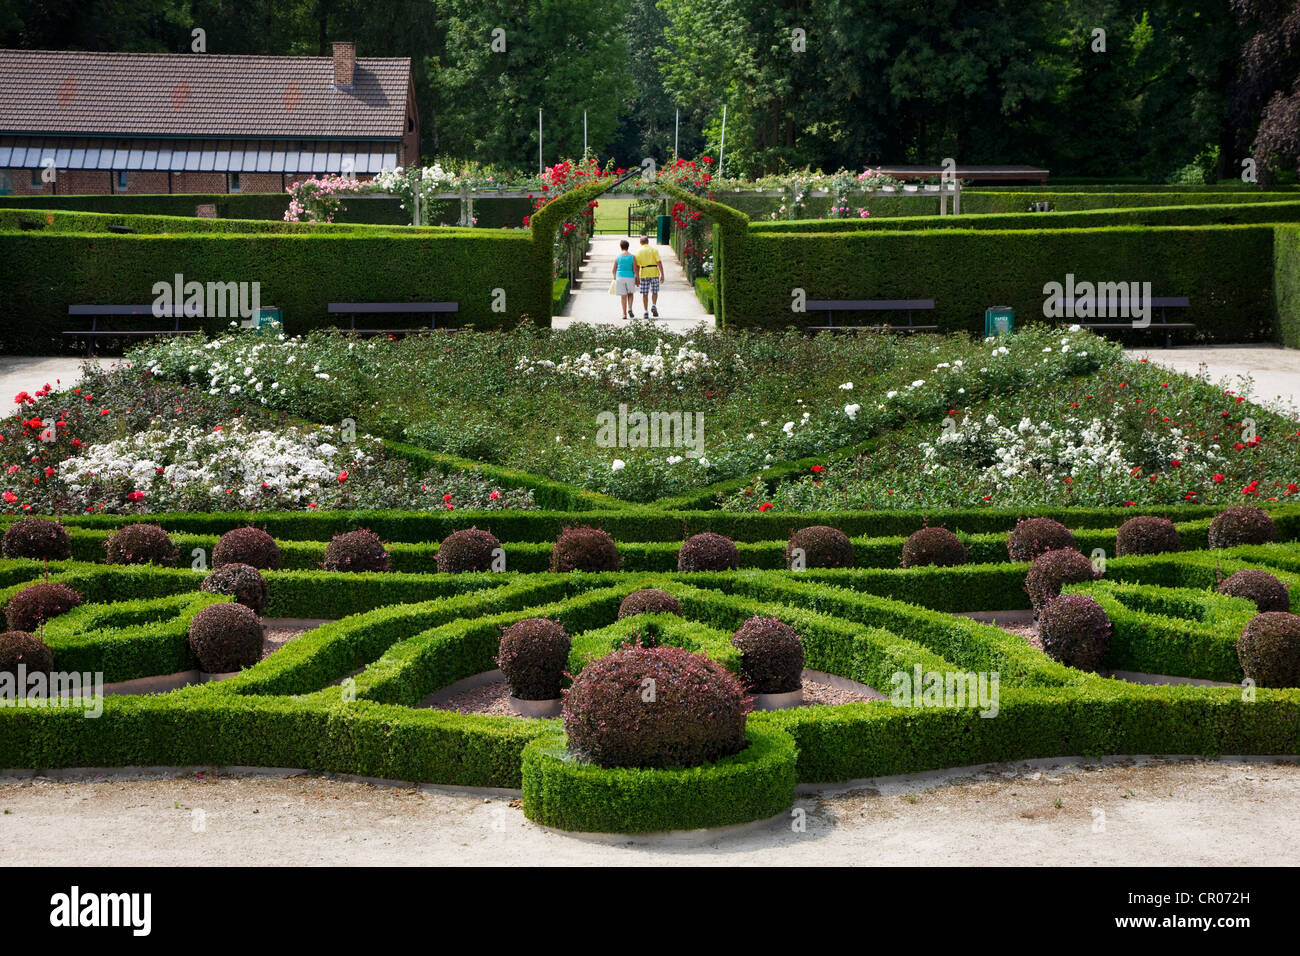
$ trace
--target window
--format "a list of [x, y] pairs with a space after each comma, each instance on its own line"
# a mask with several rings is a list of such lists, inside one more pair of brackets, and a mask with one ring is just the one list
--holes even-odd
[[117, 171], [115, 175], [116, 177], [116, 185], [118, 189], [123, 190], [127, 189], [127, 171]]
[[43, 182], [41, 176], [42, 170], [39, 168], [34, 168], [30, 170], [30, 184], [33, 189], [39, 189], [43, 188]]
[[408, 115], [407, 120], [407, 132], [413, 132], [415, 128], [415, 122], [413, 116]]
[[241, 188], [240, 181], [240, 173], [234, 172], [229, 174], [229, 191], [233, 193], [235, 192], [239, 192]]

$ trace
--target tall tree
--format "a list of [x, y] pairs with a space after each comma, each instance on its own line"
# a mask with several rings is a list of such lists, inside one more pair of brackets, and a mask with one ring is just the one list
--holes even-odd
[[436, 131], [438, 149], [447, 154], [524, 167], [537, 160], [537, 112], [543, 110], [545, 163], [582, 154], [584, 109], [588, 118], [588, 143], [598, 153], [612, 142], [621, 116], [634, 92], [628, 73], [629, 46], [623, 29], [629, 0], [436, 0], [446, 28], [446, 47], [429, 62], [438, 116]]

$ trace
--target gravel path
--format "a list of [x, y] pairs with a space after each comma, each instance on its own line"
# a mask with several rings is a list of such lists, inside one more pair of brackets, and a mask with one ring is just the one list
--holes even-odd
[[475, 865], [950, 865], [955, 859], [989, 865], [1290, 865], [1300, 858], [1300, 767], [1293, 761], [1171, 761], [1156, 758], [1139, 761], [1046, 761], [873, 780], [797, 799], [807, 830], [795, 833], [786, 817], [718, 833], [617, 837], [579, 837], [544, 829], [526, 821], [514, 795], [467, 793], [432, 787], [400, 788], [308, 776], [115, 774], [17, 780], [0, 775], [0, 866], [64, 864], [74, 857], [77, 865], [247, 865]]

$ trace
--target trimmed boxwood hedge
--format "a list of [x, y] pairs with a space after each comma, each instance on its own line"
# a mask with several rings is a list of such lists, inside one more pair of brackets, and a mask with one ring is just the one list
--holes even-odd
[[1093, 228], [1126, 225], [1161, 226], [1232, 225], [1237, 224], [1294, 222], [1300, 218], [1300, 201], [1292, 196], [1280, 195], [1267, 202], [1233, 202], [1198, 205], [1189, 204], [1118, 209], [1111, 208], [1041, 213], [1015, 212], [981, 214], [969, 209], [958, 216], [901, 216], [861, 219], [774, 221], [756, 221], [750, 228], [755, 231], [781, 233], [833, 233], [871, 231], [945, 229], [973, 229], [977, 230]]
[[[199, 204], [214, 204], [219, 219], [256, 220], [264, 223], [282, 221], [289, 202], [288, 193], [242, 193], [238, 194], [136, 194], [37, 196], [0, 196], [0, 209], [17, 208], [28, 210], [71, 210], [116, 215], [193, 217]], [[407, 225], [412, 220], [410, 211], [402, 208], [400, 199], [376, 197], [370, 198], [349, 197], [335, 219], [338, 224], [362, 224]], [[534, 207], [530, 199], [483, 197], [474, 199], [474, 211], [478, 229], [517, 228]], [[434, 203], [435, 225], [453, 225], [459, 221], [460, 205], [458, 201], [441, 200]], [[424, 208], [422, 218], [429, 213]]]
[[[939, 570], [971, 572], [959, 585], [969, 594], [985, 589], [1002, 567], [955, 569], [725, 572], [708, 574], [470, 575], [500, 585], [425, 601], [378, 607], [318, 629], [229, 681], [154, 697], [108, 697], [101, 718], [87, 722], [77, 708], [0, 706], [0, 767], [226, 764], [298, 767], [458, 785], [519, 787], [526, 744], [557, 732], [559, 723], [461, 715], [409, 707], [434, 689], [488, 668], [501, 625], [526, 616], [553, 616], [574, 634], [612, 630], [622, 596], [642, 587], [661, 587], [677, 595], [686, 617], [664, 622], [716, 636], [756, 613], [782, 619], [804, 634], [808, 666], [844, 674], [886, 691], [890, 673], [918, 666], [933, 672], [997, 670], [1002, 676], [998, 716], [984, 720], [974, 707], [895, 707], [882, 702], [753, 714], [751, 729], [780, 728], [795, 740], [799, 781], [816, 782], [1034, 757], [1120, 753], [1293, 753], [1300, 749], [1300, 690], [1261, 690], [1247, 703], [1236, 688], [1150, 687], [1111, 681], [1057, 665], [997, 629], [867, 593], [877, 575]], [[1106, 578], [1162, 587], [1112, 587], [1136, 613], [1157, 613], [1172, 623], [1166, 632], [1176, 643], [1181, 622], [1234, 627], [1232, 601], [1208, 593], [1220, 565], [1226, 574], [1249, 562], [1225, 554], [1191, 553], [1111, 560]], [[102, 596], [112, 584], [136, 582], [138, 590], [168, 590], [199, 577], [191, 572], [143, 567], [130, 569], [65, 562], [51, 567], [53, 579], [74, 575], [89, 592]], [[11, 588], [41, 571], [37, 562], [0, 562], [0, 581]], [[302, 601], [340, 589], [334, 575], [304, 576]], [[655, 819], [653, 828], [707, 825], [685, 815]], [[352, 695], [328, 685], [358, 670]], [[270, 572], [272, 597], [283, 577], [311, 572]], [[1270, 547], [1268, 554], [1295, 557], [1295, 545]], [[1166, 590], [1169, 586], [1201, 588], [1206, 597]], [[415, 593], [419, 580], [403, 582]]]
[[571, 831], [635, 833], [717, 827], [765, 819], [787, 811], [793, 802], [796, 779], [796, 743], [790, 735], [774, 727], [752, 722], [746, 729], [747, 748], [740, 753], [700, 767], [666, 769], [604, 768], [579, 761], [569, 755], [564, 735], [540, 737], [524, 747], [522, 762], [523, 811], [534, 822]]
[[1292, 348], [1300, 348], [1300, 226], [1279, 226], [1274, 231], [1273, 270], [1273, 287], [1278, 335], [1280, 343]]
[[817, 324], [792, 309], [792, 289], [803, 288], [808, 299], [935, 299], [935, 310], [924, 317], [943, 332], [964, 331], [982, 335], [984, 310], [992, 303], [1012, 305], [1025, 320], [1042, 317], [1043, 285], [1072, 273], [1081, 281], [1151, 281], [1154, 295], [1188, 295], [1192, 302], [1189, 318], [1197, 324], [1196, 337], [1208, 341], [1246, 341], [1268, 339], [1273, 335], [1273, 230], [1272, 226], [1153, 227], [1119, 226], [1096, 229], [933, 229], [919, 232], [861, 231], [847, 233], [785, 234], [752, 227], [720, 234], [724, 262], [719, 266], [721, 322], [770, 329]]
[[[148, 304], [153, 301], [152, 285], [180, 274], [196, 282], [261, 282], [261, 303], [282, 308], [287, 332], [297, 334], [339, 324], [326, 310], [330, 301], [457, 301], [457, 325], [496, 329], [527, 315], [542, 323], [551, 314], [549, 245], [543, 270], [530, 233], [511, 230], [428, 230], [414, 234], [341, 232], [231, 234], [194, 232], [169, 236], [0, 231], [0, 255], [7, 264], [5, 315], [0, 351], [57, 351], [65, 347], [60, 332], [88, 328], [88, 322], [67, 316], [67, 306], [80, 303]], [[230, 319], [208, 318], [194, 324], [212, 332], [224, 330]], [[99, 329], [148, 327], [140, 321], [103, 321]], [[493, 312], [494, 289], [505, 289], [506, 312]]]

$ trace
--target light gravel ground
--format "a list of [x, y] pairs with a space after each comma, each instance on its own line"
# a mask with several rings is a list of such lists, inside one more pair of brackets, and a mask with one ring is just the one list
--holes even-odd
[[[56, 391], [74, 387], [81, 376], [81, 365], [88, 359], [72, 356], [61, 357], [41, 356], [0, 357], [0, 408], [9, 409], [14, 395], [21, 391], [33, 392], [48, 383], [52, 385]], [[91, 360], [103, 368], [117, 360], [109, 358]]]
[[1161, 365], [1186, 374], [1204, 376], [1277, 411], [1297, 413], [1300, 409], [1300, 351], [1272, 344], [1153, 348], [1127, 351], [1127, 355], [1136, 360], [1146, 357], [1150, 363]]
[[12, 774], [0, 776], [0, 866], [67, 865], [669, 865], [1235, 865], [1294, 864], [1300, 857], [1300, 765], [1295, 761], [1232, 759], [1214, 761], [1149, 758], [1102, 761], [1041, 761], [873, 780], [797, 798], [807, 829], [795, 833], [791, 816], [717, 832], [628, 837], [568, 835], [526, 822], [513, 793], [458, 792], [434, 787], [393, 787], [317, 776], [123, 771], [20, 779]]

